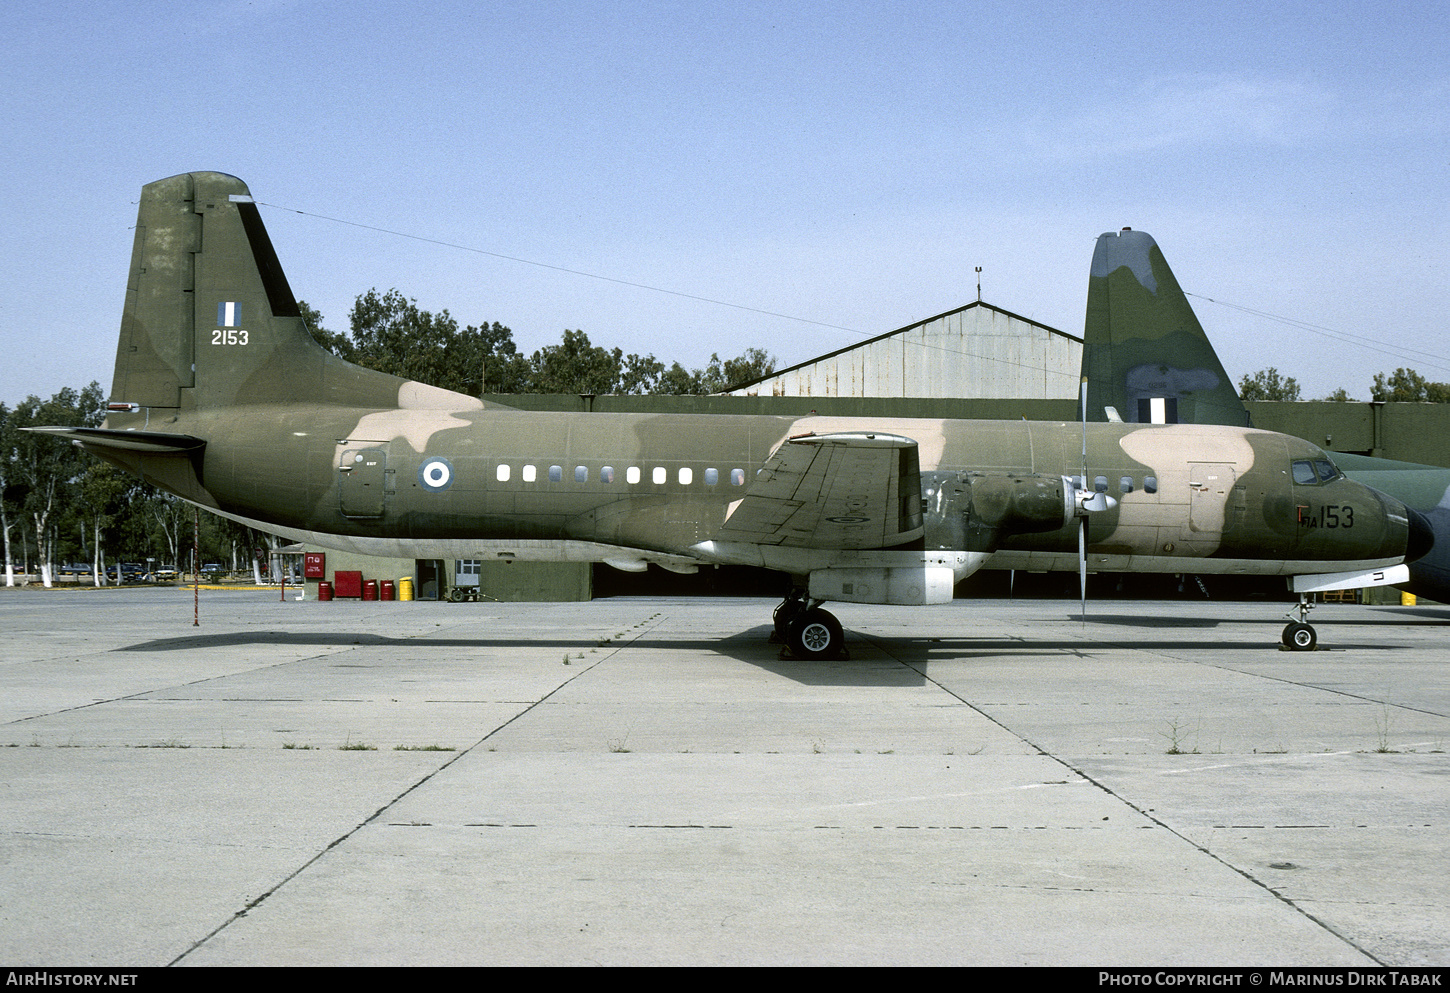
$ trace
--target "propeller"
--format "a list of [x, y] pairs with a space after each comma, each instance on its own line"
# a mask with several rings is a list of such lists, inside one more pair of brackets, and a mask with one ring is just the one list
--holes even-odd
[[1078, 537], [1078, 559], [1080, 586], [1080, 610], [1081, 622], [1085, 627], [1086, 613], [1086, 593], [1087, 575], [1086, 546], [1088, 502], [1087, 439], [1087, 410], [1088, 378], [1084, 375], [1081, 379], [1082, 458], [1082, 488], [1078, 495], [1079, 518]]
[[1081, 381], [1082, 451], [1082, 475], [1073, 480], [1074, 496], [1074, 512], [1078, 520], [1078, 560], [1080, 587], [1080, 602], [1081, 620], [1085, 625], [1086, 613], [1087, 562], [1086, 557], [1088, 515], [1117, 507], [1117, 500], [1089, 485], [1087, 454], [1087, 405], [1088, 379], [1084, 376]]

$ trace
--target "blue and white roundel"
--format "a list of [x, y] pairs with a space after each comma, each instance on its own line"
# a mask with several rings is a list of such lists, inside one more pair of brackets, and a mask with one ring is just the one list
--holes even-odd
[[441, 492], [450, 488], [453, 478], [453, 469], [450, 462], [446, 459], [441, 457], [431, 457], [424, 462], [419, 471], [418, 475], [419, 483], [427, 490], [433, 492]]

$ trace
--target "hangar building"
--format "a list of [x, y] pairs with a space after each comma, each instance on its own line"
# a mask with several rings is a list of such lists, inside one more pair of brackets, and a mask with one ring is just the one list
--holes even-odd
[[979, 301], [776, 372], [724, 394], [732, 396], [902, 398], [1030, 398], [1074, 400], [1078, 394], [1082, 339]]

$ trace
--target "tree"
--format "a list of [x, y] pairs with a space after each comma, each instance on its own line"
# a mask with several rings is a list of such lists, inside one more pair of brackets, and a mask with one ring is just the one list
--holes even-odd
[[1398, 367], [1389, 377], [1382, 373], [1375, 375], [1371, 391], [1371, 400], [1381, 402], [1420, 402], [1443, 403], [1450, 402], [1450, 384], [1429, 381], [1413, 370]]
[[298, 306], [304, 323], [316, 341], [325, 349], [337, 357], [356, 362], [355, 350], [352, 342], [346, 334], [327, 330], [322, 324], [323, 315], [314, 309], [305, 301], [299, 299]]
[[620, 348], [608, 349], [593, 345], [584, 331], [565, 329], [561, 344], [541, 348], [531, 356], [532, 375], [527, 392], [544, 393], [610, 395], [652, 393], [665, 367], [652, 356], [625, 355]]
[[717, 354], [712, 354], [710, 364], [705, 371], [703, 382], [706, 393], [719, 393], [768, 376], [775, 370], [775, 358], [763, 350], [751, 347], [747, 349], [741, 356], [721, 362]]
[[1350, 396], [1346, 390], [1341, 387], [1332, 392], [1324, 398], [1327, 402], [1353, 402], [1354, 398]]
[[350, 334], [332, 333], [322, 326], [323, 316], [302, 301], [298, 305], [314, 338], [333, 355], [370, 368], [468, 395], [538, 393], [613, 395], [664, 394], [688, 395], [718, 392], [771, 373], [776, 360], [761, 349], [749, 348], [739, 357], [723, 360], [715, 353], [706, 369], [688, 370], [676, 362], [668, 368], [652, 354], [631, 354], [593, 344], [583, 330], [566, 329], [559, 344], [545, 346], [526, 357], [518, 351], [510, 328], [496, 322], [461, 327], [448, 311], [428, 312], [394, 288], [382, 294], [374, 288], [357, 297], [349, 316]]
[[[15, 451], [14, 435], [16, 428], [12, 411], [4, 404], [0, 402], [0, 530], [3, 534], [3, 553], [7, 587], [15, 586], [11, 538], [14, 522], [13, 513], [19, 510], [18, 499], [13, 500], [10, 485], [14, 474], [11, 467]], [[13, 496], [18, 498], [18, 493]]]
[[[37, 557], [43, 584], [48, 587], [52, 585], [51, 567], [55, 559], [57, 510], [76, 507], [79, 479], [89, 458], [72, 445], [59, 442], [55, 438], [9, 429], [6, 440], [9, 446], [4, 458], [15, 478], [7, 481], [6, 496], [18, 501], [33, 525]], [[14, 409], [10, 419], [13, 428], [36, 426], [96, 426], [103, 418], [104, 398], [98, 383], [93, 382], [81, 391], [66, 387], [46, 401], [32, 394]]]
[[[90, 459], [84, 468], [78, 481], [77, 489], [93, 539], [92, 563], [94, 586], [105, 585], [105, 560], [103, 535], [111, 527], [130, 495], [138, 486], [138, 480], [113, 466], [96, 459]], [[117, 582], [122, 580], [118, 573]]]
[[1245, 374], [1240, 381], [1238, 389], [1241, 400], [1248, 401], [1297, 401], [1301, 400], [1299, 384], [1293, 377], [1282, 377], [1274, 366], [1251, 375]]
[[510, 329], [498, 323], [461, 328], [446, 309], [436, 314], [420, 309], [415, 301], [392, 288], [382, 295], [375, 288], [358, 297], [350, 314], [351, 338], [347, 346], [338, 345], [332, 349], [337, 355], [373, 369], [458, 392], [478, 396], [486, 392], [518, 392], [528, 373], [528, 362], [518, 352]]
[[761, 349], [749, 347], [740, 357], [721, 361], [717, 353], [712, 354], [710, 362], [705, 369], [687, 370], [677, 362], [660, 376], [655, 392], [670, 395], [704, 395], [722, 392], [762, 378], [774, 371], [776, 359]]

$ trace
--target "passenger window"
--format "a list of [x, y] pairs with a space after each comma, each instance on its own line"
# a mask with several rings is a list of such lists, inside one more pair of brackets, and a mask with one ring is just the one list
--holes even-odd
[[1158, 489], [1158, 483], [1155, 476], [1145, 476], [1143, 486], [1144, 492], [1150, 494], [1156, 493]]
[[1108, 489], [1108, 478], [1103, 475], [1098, 475], [1094, 481], [1094, 488], [1097, 493], [1106, 493]]
[[496, 477], [499, 482], [507, 482], [510, 478], [510, 465], [501, 463], [497, 466], [496, 473]]
[[654, 467], [652, 475], [652, 480], [655, 485], [664, 485], [667, 481], [667, 470], [663, 467]]
[[611, 484], [614, 480], [614, 469], [610, 466], [602, 466], [600, 472], [600, 483]]
[[641, 479], [641, 471], [639, 467], [635, 466], [629, 466], [626, 471], [626, 482], [630, 485], [635, 485], [639, 483]]
[[550, 465], [548, 472], [548, 478], [550, 482], [557, 483], [562, 481], [562, 467], [558, 465]]
[[587, 467], [582, 465], [575, 468], [575, 483], [586, 483], [588, 479], [588, 471]]
[[707, 468], [705, 471], [704, 481], [706, 485], [711, 486], [717, 485], [719, 481], [719, 473], [717, 468]]
[[730, 477], [731, 484], [737, 486], [744, 485], [745, 481], [745, 474], [743, 469], [736, 468], [731, 470]]
[[536, 467], [531, 464], [523, 466], [522, 473], [522, 478], [524, 482], [532, 483], [536, 481]]
[[687, 467], [682, 467], [678, 473], [678, 480], [680, 484], [688, 486], [692, 483], [693, 474], [691, 469]]
[[1133, 492], [1134, 487], [1133, 478], [1130, 476], [1124, 476], [1120, 478], [1119, 487], [1121, 493], [1126, 494]]

